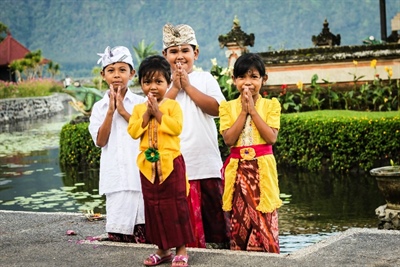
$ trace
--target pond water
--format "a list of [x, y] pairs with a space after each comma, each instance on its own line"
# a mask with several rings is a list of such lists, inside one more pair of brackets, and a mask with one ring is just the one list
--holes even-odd
[[[0, 134], [0, 210], [32, 211], [43, 212], [85, 212], [89, 210], [105, 213], [105, 197], [98, 195], [98, 169], [79, 171], [72, 169], [64, 169], [59, 163], [58, 157], [59, 151], [59, 133], [63, 125], [69, 121], [75, 114], [70, 112], [35, 122], [26, 122], [12, 126], [2, 126]], [[307, 173], [289, 169], [279, 168], [279, 181], [281, 194], [284, 204], [279, 210], [279, 220], [281, 253], [289, 253], [310, 245], [330, 236], [354, 227], [369, 228], [377, 228], [378, 220], [375, 214], [375, 209], [386, 202], [380, 194], [375, 179], [368, 174], [358, 175], [336, 175], [329, 173]]]

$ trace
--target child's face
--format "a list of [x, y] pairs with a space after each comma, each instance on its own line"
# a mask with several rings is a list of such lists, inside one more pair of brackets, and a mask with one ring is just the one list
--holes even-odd
[[155, 72], [142, 78], [141, 84], [142, 90], [145, 95], [151, 94], [155, 97], [156, 97], [158, 102], [160, 102], [163, 98], [169, 86], [169, 84], [167, 80], [162, 73], [158, 72]]
[[122, 62], [116, 62], [105, 67], [105, 68], [101, 73], [102, 77], [104, 78], [108, 85], [112, 84], [115, 91], [117, 91], [119, 86], [120, 87], [125, 90], [127, 87], [129, 80], [131, 80], [135, 73], [135, 70], [131, 70], [129, 64]]
[[249, 69], [244, 75], [240, 75], [237, 77], [232, 77], [233, 81], [234, 84], [240, 93], [242, 94], [243, 90], [247, 87], [250, 91], [252, 95], [253, 96], [254, 96], [258, 95], [261, 88], [263, 84], [267, 79], [267, 76], [261, 77], [261, 76], [258, 70], [254, 69]]
[[170, 64], [173, 72], [177, 69], [176, 65], [179, 61], [182, 65], [182, 67], [187, 73], [191, 73], [193, 69], [194, 61], [198, 59], [199, 52], [198, 48], [194, 50], [192, 46], [188, 44], [183, 44], [185, 45], [174, 46], [170, 47], [163, 51], [164, 56]]

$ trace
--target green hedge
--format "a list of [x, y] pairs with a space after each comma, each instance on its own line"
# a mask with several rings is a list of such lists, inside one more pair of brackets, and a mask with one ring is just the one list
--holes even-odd
[[95, 146], [88, 130], [88, 122], [80, 122], [76, 123], [72, 122], [64, 125], [62, 128], [60, 135], [60, 164], [67, 166], [80, 167], [84, 168], [89, 167], [93, 167], [95, 168], [99, 166], [100, 155], [101, 153], [101, 149]]
[[[372, 168], [390, 164], [390, 160], [400, 164], [400, 112], [362, 112], [339, 110], [326, 110], [299, 113], [281, 114], [281, 128], [277, 142], [274, 146], [274, 151], [278, 165], [298, 168], [313, 171], [318, 171], [326, 169], [335, 172], [368, 171]], [[61, 131], [60, 142], [60, 163], [68, 166], [87, 167], [98, 167], [101, 149], [94, 146], [88, 130], [88, 122], [74, 122], [64, 125]], [[222, 137], [219, 138], [220, 148], [223, 159], [227, 154], [227, 148], [222, 143]]]
[[400, 112], [363, 112], [336, 110], [326, 110], [291, 114], [284, 114], [281, 118], [281, 128], [277, 142], [274, 146], [278, 164], [314, 171], [326, 169], [335, 172], [368, 171], [372, 168], [390, 164], [390, 159], [399, 165], [400, 161]]

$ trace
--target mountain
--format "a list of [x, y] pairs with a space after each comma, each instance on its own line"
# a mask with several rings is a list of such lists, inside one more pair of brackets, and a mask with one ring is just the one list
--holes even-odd
[[[195, 66], [208, 70], [211, 68], [211, 59], [216, 57], [220, 66], [227, 66], [225, 54], [226, 48], [219, 48], [218, 36], [227, 33], [231, 30], [235, 15], [239, 19], [242, 30], [248, 34], [255, 33], [255, 46], [248, 49], [252, 52], [263, 52], [274, 50], [305, 48], [312, 47], [311, 35], [317, 35], [321, 32], [324, 20], [327, 19], [331, 33], [341, 35], [341, 45], [361, 45], [363, 39], [371, 35], [380, 40], [381, 34], [379, 0], [207, 0], [0, 0], [0, 22], [8, 26], [14, 38], [32, 51], [41, 50], [44, 57], [52, 60], [61, 65], [60, 79], [67, 75], [75, 77], [91, 76], [91, 70], [95, 67], [98, 58], [97, 53], [102, 53], [106, 46], [124, 45], [132, 50], [143, 38], [146, 44], [154, 43], [154, 49], [162, 53], [162, 27], [168, 22], [174, 24], [188, 24], [194, 28], [200, 48], [200, 57]], [[387, 36], [391, 31], [391, 20], [400, 10], [399, 0], [386, 0], [386, 12]]]

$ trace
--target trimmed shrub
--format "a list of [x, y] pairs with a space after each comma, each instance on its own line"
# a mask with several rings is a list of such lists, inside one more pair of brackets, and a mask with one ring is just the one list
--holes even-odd
[[[274, 146], [274, 151], [278, 165], [313, 171], [327, 170], [338, 173], [351, 172], [363, 172], [384, 165], [390, 165], [390, 160], [400, 164], [400, 112], [361, 112], [337, 110], [325, 110], [292, 114], [283, 114], [281, 118], [281, 128], [277, 142]], [[95, 146], [88, 131], [88, 122], [72, 122], [63, 126], [60, 136], [60, 163], [69, 166], [98, 168], [99, 164], [101, 149]], [[226, 157], [229, 152], [220, 135], [219, 144], [222, 158]]]
[[71, 166], [83, 168], [89, 167], [98, 168], [100, 159], [101, 149], [95, 146], [88, 130], [89, 122], [80, 122], [76, 123], [72, 122], [73, 123], [68, 123], [63, 126], [60, 135], [60, 163], [65, 166]]
[[367, 171], [372, 168], [384, 165], [390, 165], [390, 159], [399, 164], [400, 160], [400, 112], [363, 112], [336, 110], [326, 110], [324, 111], [306, 112], [294, 114], [284, 114], [281, 118], [281, 128], [275, 148], [275, 153], [278, 164], [314, 171], [327, 169], [334, 172]]

